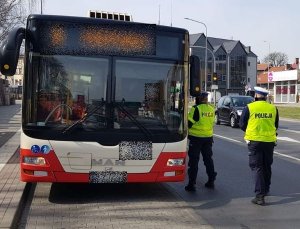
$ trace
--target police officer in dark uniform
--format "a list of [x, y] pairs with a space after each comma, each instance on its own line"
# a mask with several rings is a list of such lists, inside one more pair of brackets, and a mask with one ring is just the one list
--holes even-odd
[[196, 104], [191, 109], [188, 115], [188, 121], [189, 133], [188, 137], [189, 141], [189, 149], [188, 153], [189, 159], [188, 166], [189, 166], [188, 170], [189, 182], [187, 186], [185, 186], [185, 191], [194, 191], [197, 189], [195, 187], [198, 169], [198, 164], [201, 152], [208, 177], [208, 180], [204, 187], [210, 188], [214, 188], [214, 182], [217, 174], [214, 169], [214, 163], [212, 158], [213, 152], [212, 153], [213, 136], [214, 114], [214, 109], [211, 105], [207, 104], [208, 94], [207, 92], [202, 92], [199, 97], [196, 97]]
[[248, 145], [249, 155], [249, 165], [254, 174], [255, 180], [255, 191], [256, 195], [254, 199], [252, 199], [252, 203], [259, 205], [264, 205], [265, 203], [264, 197], [267, 195], [270, 189], [272, 171], [271, 170], [271, 166], [273, 162], [273, 151], [276, 144], [277, 136], [276, 132], [278, 128], [279, 118], [278, 110], [274, 105], [267, 102], [268, 91], [260, 87], [254, 87], [255, 93], [255, 101], [247, 105], [243, 111], [240, 120], [240, 127], [245, 133], [244, 139], [245, 139]]

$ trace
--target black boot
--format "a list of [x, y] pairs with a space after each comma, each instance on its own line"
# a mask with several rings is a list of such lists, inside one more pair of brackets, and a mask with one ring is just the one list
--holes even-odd
[[187, 186], [185, 186], [185, 190], [189, 192], [193, 192], [196, 191], [195, 184], [194, 182], [189, 182]]
[[265, 205], [264, 195], [256, 195], [256, 197], [250, 201], [254, 204], [261, 205]]
[[206, 189], [207, 188], [214, 189], [214, 181], [212, 180], [208, 180], [205, 184]]
[[217, 174], [216, 172], [215, 172], [213, 177], [210, 177], [208, 181], [205, 183], [205, 187], [207, 188], [214, 189], [214, 182], [216, 178]]

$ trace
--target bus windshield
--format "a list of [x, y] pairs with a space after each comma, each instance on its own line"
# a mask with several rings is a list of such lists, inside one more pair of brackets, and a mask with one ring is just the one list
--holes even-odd
[[141, 127], [154, 135], [181, 136], [180, 140], [184, 137], [181, 133], [184, 126], [183, 118], [184, 112], [183, 105], [184, 75], [184, 67], [175, 61], [159, 61], [130, 57], [90, 57], [59, 55], [48, 55], [32, 54], [32, 62], [29, 66], [28, 82], [25, 86], [30, 103], [24, 100], [26, 111], [23, 126], [25, 132], [27, 128], [37, 130], [41, 129], [44, 134], [48, 132], [46, 139], [62, 137], [57, 133], [62, 133], [67, 128], [77, 122], [81, 125], [74, 126], [72, 133], [65, 137], [75, 136], [79, 139], [77, 132], [81, 133], [80, 141], [90, 134], [96, 133], [105, 135], [128, 132], [141, 134]]

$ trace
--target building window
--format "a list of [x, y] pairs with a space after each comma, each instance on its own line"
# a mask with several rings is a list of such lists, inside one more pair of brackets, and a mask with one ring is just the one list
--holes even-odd
[[247, 67], [246, 56], [244, 55], [240, 55], [242, 56], [236, 55], [238, 56], [232, 56], [230, 59], [231, 63], [230, 70], [230, 87], [233, 88], [240, 88], [244, 87], [246, 83], [246, 79], [245, 75], [247, 75], [246, 72], [246, 65]]
[[250, 62], [248, 62], [248, 66], [250, 66]]
[[211, 74], [208, 74], [207, 77], [207, 81], [210, 82], [211, 82]]

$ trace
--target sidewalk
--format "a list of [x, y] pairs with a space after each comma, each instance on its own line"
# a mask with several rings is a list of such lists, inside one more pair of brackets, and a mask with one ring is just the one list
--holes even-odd
[[9, 140], [4, 143], [0, 148], [0, 228], [14, 228], [14, 217], [17, 215], [20, 202], [26, 183], [20, 181], [19, 151], [20, 131], [20, 121], [21, 123], [20, 114], [20, 104], [17, 105], [5, 106], [0, 107], [1, 120], [0, 129], [1, 134], [13, 135]]
[[20, 177], [19, 154], [19, 146], [20, 132], [17, 132], [5, 145], [0, 148], [1, 157], [0, 158], [1, 163], [0, 180], [0, 228], [13, 228], [13, 224], [14, 218], [17, 213], [18, 208], [26, 183], [20, 181]]

